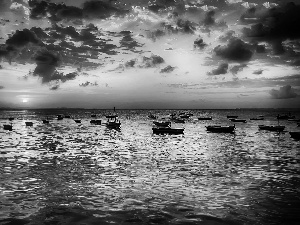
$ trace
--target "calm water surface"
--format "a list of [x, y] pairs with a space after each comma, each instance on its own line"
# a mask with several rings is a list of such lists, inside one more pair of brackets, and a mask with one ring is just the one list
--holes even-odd
[[[300, 141], [293, 140], [287, 132], [278, 133], [258, 130], [257, 124], [277, 124], [275, 117], [279, 112], [274, 111], [218, 110], [197, 110], [191, 111], [194, 115], [184, 124], [174, 124], [185, 129], [184, 135], [152, 135], [152, 122], [147, 116], [151, 112], [163, 117], [175, 111], [145, 111], [131, 110], [117, 111], [122, 124], [120, 131], [108, 129], [102, 125], [90, 125], [91, 114], [95, 114], [105, 122], [105, 116], [109, 111], [93, 110], [27, 110], [15, 111], [1, 110], [0, 115], [0, 224], [144, 224], [199, 224], [203, 225], [240, 224], [300, 224]], [[235, 115], [247, 119], [260, 115], [265, 115], [265, 121], [249, 121], [245, 123], [236, 123], [236, 134], [215, 134], [206, 132], [205, 125], [212, 124], [230, 124], [225, 115]], [[68, 114], [75, 118], [81, 118], [83, 123], [77, 124], [71, 119], [55, 120], [56, 114]], [[279, 123], [286, 126], [286, 131], [300, 131], [295, 122], [284, 120]], [[8, 117], [15, 117], [13, 123], [13, 131], [5, 131], [2, 124], [9, 124]], [[196, 116], [213, 116], [213, 121], [198, 121]], [[41, 122], [47, 117], [53, 118], [48, 125]], [[33, 127], [25, 127], [25, 121], [33, 121]], [[292, 112], [299, 119], [300, 112]]]

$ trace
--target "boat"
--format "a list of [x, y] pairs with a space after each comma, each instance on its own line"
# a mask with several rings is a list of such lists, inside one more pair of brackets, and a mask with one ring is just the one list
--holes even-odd
[[278, 114], [277, 117], [278, 120], [284, 120], [291, 119], [295, 119], [295, 116], [292, 116], [289, 112], [289, 114], [282, 115]]
[[79, 119], [75, 119], [73, 120], [77, 123], [81, 123], [81, 120]]
[[157, 119], [157, 116], [153, 115], [154, 114], [150, 114], [149, 113], [148, 118], [153, 119]]
[[184, 128], [179, 128], [163, 127], [154, 127], [152, 128], [153, 134], [183, 134], [184, 132]]
[[300, 132], [289, 132], [289, 133], [291, 137], [292, 138], [300, 140]]
[[91, 120], [90, 123], [93, 124], [97, 125], [101, 125], [101, 120]]
[[261, 130], [276, 131], [281, 132], [279, 131], [283, 131], [285, 128], [285, 126], [277, 125], [258, 125], [258, 128]]
[[172, 119], [171, 117], [171, 121], [175, 123], [185, 123], [185, 120], [180, 118], [177, 118], [173, 117]]
[[12, 131], [12, 125], [4, 124], [3, 126], [4, 130], [7, 130]]
[[91, 114], [91, 117], [94, 118], [97, 116], [95, 114]]
[[33, 122], [25, 122], [26, 126], [33, 126]]
[[[64, 118], [71, 118], [71, 116], [69, 115], [65, 115]], [[62, 117], [63, 117], [63, 116], [62, 115]]]
[[159, 127], [167, 127], [171, 126], [171, 122], [169, 121], [153, 121], [153, 124]]
[[238, 118], [238, 116], [234, 115], [227, 115], [227, 118]]
[[64, 116], [59, 114], [58, 116], [57, 114], [57, 120], [63, 120]]
[[13, 119], [15, 118], [11, 117], [7, 119], [10, 121], [15, 120]]
[[212, 120], [212, 117], [198, 117], [198, 120]]
[[255, 118], [250, 118], [250, 120], [264, 120], [264, 118], [262, 117], [259, 117]]
[[247, 120], [245, 119], [241, 119], [231, 118], [230, 121], [235, 122], [240, 122], [247, 123]]
[[106, 116], [107, 120], [106, 125], [106, 127], [115, 129], [119, 129], [121, 125], [121, 123], [118, 119], [118, 116], [116, 115], [108, 115], [110, 116]]
[[288, 119], [288, 121], [300, 122], [300, 119], [294, 119], [296, 118], [292, 119]]
[[231, 126], [227, 126], [215, 125], [209, 125], [211, 126], [206, 126], [207, 131], [215, 133], [233, 133], [235, 130], [235, 125]]
[[49, 124], [49, 120], [44, 120], [46, 119], [42, 120], [43, 124]]

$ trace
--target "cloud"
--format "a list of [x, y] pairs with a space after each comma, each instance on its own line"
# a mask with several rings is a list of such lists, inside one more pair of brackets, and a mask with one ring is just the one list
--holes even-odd
[[152, 54], [150, 57], [148, 57], [144, 56], [142, 60], [142, 65], [139, 66], [143, 68], [155, 67], [157, 67], [155, 66], [161, 64], [165, 62], [163, 58], [157, 55]]
[[124, 36], [123, 37], [120, 41], [120, 46], [129, 50], [134, 51], [136, 47], [140, 47], [144, 46], [140, 44], [132, 38], [132, 35], [130, 31], [123, 31]]
[[220, 36], [219, 35], [219, 40], [222, 42], [226, 42], [236, 37], [233, 35], [235, 35], [235, 31], [231, 30], [230, 30], [228, 31], [224, 34]]
[[222, 63], [217, 67], [219, 68], [214, 69], [210, 72], [208, 72], [208, 75], [217, 75], [226, 74], [228, 69], [228, 63]]
[[256, 70], [252, 73], [258, 75], [259, 75], [263, 73], [263, 69], [259, 69], [257, 70]]
[[220, 46], [220, 45], [214, 48], [214, 53], [215, 51], [216, 55], [229, 60], [236, 61], [249, 61], [251, 58], [253, 53], [252, 52], [250, 49], [252, 47], [248, 44], [247, 44], [240, 39], [234, 38], [229, 41], [228, 45], [224, 46]]
[[53, 90], [58, 90], [60, 86], [59, 84], [56, 84], [52, 86], [48, 89]]
[[277, 99], [284, 99], [295, 98], [299, 95], [298, 94], [294, 92], [296, 91], [289, 85], [284, 86], [279, 88], [281, 89], [277, 90], [273, 89], [269, 91], [269, 95], [270, 94], [272, 98]]
[[0, 90], [5, 88], [4, 87], [4, 86], [0, 85]]
[[22, 31], [17, 30], [11, 37], [6, 40], [6, 44], [10, 46], [12, 46], [16, 48], [21, 48], [25, 46], [30, 43], [37, 45], [41, 45], [43, 44], [39, 38], [35, 35], [35, 33], [27, 29], [23, 29]]
[[247, 67], [247, 64], [239, 64], [241, 65], [236, 65], [231, 68], [230, 71], [231, 73], [235, 75], [236, 74], [241, 71], [246, 67]]
[[205, 44], [202, 38], [200, 37], [198, 37], [194, 42], [194, 48], [197, 48], [202, 49], [207, 46], [206, 42]]
[[177, 67], [173, 67], [169, 65], [168, 66], [160, 70], [160, 73], [169, 73], [175, 70], [176, 68]]

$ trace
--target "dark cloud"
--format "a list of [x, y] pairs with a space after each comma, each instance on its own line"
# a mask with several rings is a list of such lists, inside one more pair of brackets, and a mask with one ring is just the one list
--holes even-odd
[[123, 37], [120, 41], [120, 45], [122, 48], [126, 48], [128, 50], [135, 51], [135, 48], [138, 47], [142, 47], [143, 45], [138, 43], [138, 42], [133, 39], [132, 36], [131, 31], [130, 33], [129, 31], [125, 33]]
[[167, 34], [166, 33], [166, 32], [160, 29], [158, 29], [153, 31], [148, 31], [147, 33], [147, 37], [153, 40], [154, 41], [156, 41], [158, 37], [159, 38]]
[[53, 90], [58, 90], [60, 86], [59, 84], [56, 84], [52, 86], [48, 89]]
[[126, 62], [125, 62], [124, 66], [127, 68], [134, 67], [136, 65], [137, 61], [136, 59], [131, 59], [133, 60], [130, 60]]
[[215, 51], [216, 55], [229, 60], [238, 61], [248, 61], [251, 59], [252, 55], [251, 46], [248, 44], [247, 44], [240, 39], [236, 39], [234, 38], [229, 41], [228, 45], [224, 46], [220, 46], [220, 45], [214, 48], [214, 53]]
[[37, 37], [35, 33], [27, 29], [25, 29], [21, 31], [18, 30], [10, 37], [6, 40], [6, 44], [10, 46], [12, 46], [16, 48], [21, 48], [25, 46], [30, 43], [37, 45], [41, 45], [43, 44], [39, 38]]
[[256, 70], [252, 73], [258, 75], [259, 75], [263, 73], [263, 69], [259, 69], [257, 70]]
[[203, 21], [203, 24], [206, 26], [210, 26], [215, 25], [215, 21], [214, 14], [215, 16], [215, 11], [210, 11], [208, 12], [207, 12]]
[[287, 86], [280, 87], [280, 89], [279, 90], [273, 89], [269, 91], [269, 95], [270, 94], [272, 98], [277, 99], [281, 99], [296, 98], [298, 95], [295, 91], [290, 85], [285, 85]]
[[173, 67], [169, 65], [168, 66], [160, 70], [160, 73], [168, 73], [173, 72], [176, 68], [177, 67]]
[[266, 52], [266, 48], [265, 45], [256, 45], [256, 50], [255, 48], [256, 52], [257, 53], [265, 53]]
[[247, 68], [247, 64], [239, 64], [241, 65], [236, 65], [231, 68], [230, 71], [231, 73], [235, 75], [239, 72], [243, 70], [246, 66]]
[[217, 75], [226, 74], [228, 69], [228, 63], [222, 63], [215, 69], [214, 69], [210, 72], [208, 72], [208, 75]]
[[219, 37], [219, 40], [222, 42], [226, 42], [234, 38], [235, 32], [236, 31], [230, 30], [228, 31], [224, 34]]
[[206, 42], [205, 44], [202, 38], [200, 37], [198, 37], [194, 42], [194, 48], [197, 48], [202, 49], [207, 46]]
[[155, 66], [161, 64], [165, 62], [163, 58], [157, 55], [152, 54], [150, 57], [145, 57], [144, 55], [142, 65], [140, 67], [146, 68], [153, 67], [157, 67]]

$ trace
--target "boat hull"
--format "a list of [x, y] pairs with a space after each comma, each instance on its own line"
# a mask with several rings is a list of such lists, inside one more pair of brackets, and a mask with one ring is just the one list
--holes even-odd
[[156, 134], [183, 134], [184, 132], [184, 128], [152, 128], [153, 133]]
[[260, 130], [275, 131], [279, 132], [284, 130], [285, 128], [285, 126], [272, 126], [260, 125], [258, 126]]
[[215, 133], [234, 133], [235, 129], [235, 126], [206, 126], [207, 131]]
[[299, 140], [300, 140], [300, 132], [289, 132], [289, 133], [292, 139], [293, 138]]

